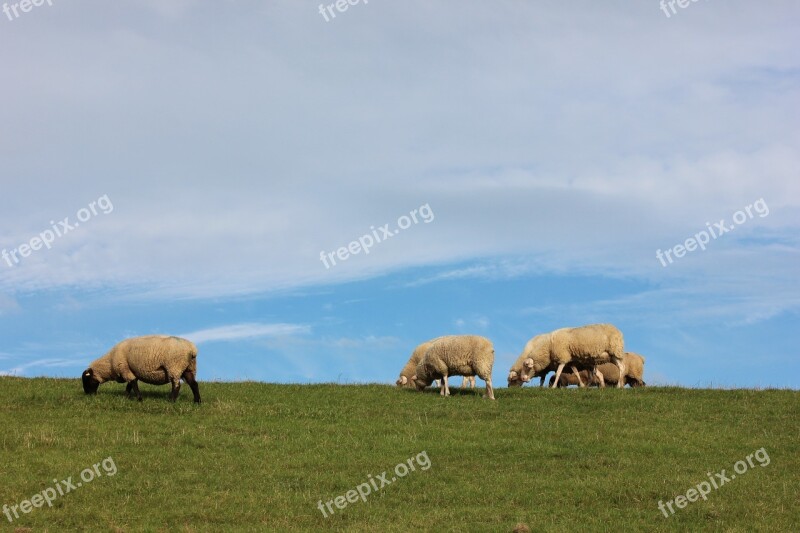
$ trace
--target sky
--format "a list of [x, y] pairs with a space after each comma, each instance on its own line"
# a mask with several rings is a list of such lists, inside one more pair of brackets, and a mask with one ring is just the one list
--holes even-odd
[[800, 106], [799, 3], [691, 2], [684, 8], [656, 2], [358, 1], [343, 11], [304, 1], [233, 2], [140, 0], [52, 2], [0, 12], [0, 253], [0, 374], [72, 378], [123, 338], [156, 333], [185, 336], [198, 344], [199, 380], [291, 382], [393, 383], [417, 343], [445, 334], [483, 334], [495, 343], [494, 383], [504, 387], [509, 369], [530, 337], [559, 328], [608, 321], [623, 330], [626, 349], [646, 356], [645, 382], [692, 387], [800, 387], [800, 283]]

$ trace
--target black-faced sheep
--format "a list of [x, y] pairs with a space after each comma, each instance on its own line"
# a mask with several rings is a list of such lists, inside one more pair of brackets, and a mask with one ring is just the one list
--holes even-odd
[[168, 399], [173, 402], [178, 398], [181, 378], [191, 387], [195, 403], [200, 403], [199, 387], [196, 380], [196, 366], [197, 348], [193, 343], [185, 339], [169, 336], [153, 335], [126, 339], [117, 344], [105, 355], [92, 362], [82, 375], [83, 388], [86, 394], [94, 394], [102, 383], [113, 381], [120, 383], [127, 383], [126, 393], [129, 397], [133, 392], [140, 402], [142, 397], [138, 387], [139, 380], [149, 384], [160, 385], [170, 383], [173, 387]]

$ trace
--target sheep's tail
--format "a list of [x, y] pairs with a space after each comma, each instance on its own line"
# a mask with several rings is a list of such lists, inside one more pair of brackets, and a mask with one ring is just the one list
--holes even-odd
[[190, 345], [189, 356], [190, 359], [188, 369], [192, 371], [196, 376], [197, 372], [197, 356], [198, 352], [197, 347], [193, 343], [189, 342]]

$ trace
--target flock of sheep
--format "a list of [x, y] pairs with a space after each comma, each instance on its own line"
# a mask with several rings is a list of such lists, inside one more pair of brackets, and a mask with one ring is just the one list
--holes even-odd
[[[508, 387], [520, 386], [538, 376], [542, 387], [548, 372], [556, 372], [550, 380], [551, 387], [615, 384], [619, 389], [625, 385], [643, 386], [644, 356], [624, 351], [622, 333], [612, 324], [595, 324], [574, 328], [564, 328], [536, 336], [527, 343], [508, 374]], [[105, 355], [92, 362], [82, 375], [83, 388], [86, 394], [96, 394], [100, 384], [111, 381], [126, 383], [126, 394], [142, 400], [137, 381], [156, 385], [171, 384], [170, 402], [177, 400], [182, 380], [191, 387], [195, 404], [201, 401], [196, 376], [197, 348], [191, 341], [173, 336], [153, 335], [127, 339], [117, 344]], [[493, 343], [485, 337], [470, 335], [452, 335], [435, 338], [419, 345], [401, 371], [396, 384], [401, 387], [414, 387], [421, 391], [440, 379], [442, 396], [449, 396], [448, 377], [456, 375], [463, 376], [462, 388], [468, 384], [475, 388], [475, 375], [486, 381], [486, 398], [495, 399], [491, 378], [494, 361]], [[566, 366], [572, 372], [562, 373]]]
[[[555, 372], [550, 381], [550, 387], [598, 385], [603, 388], [607, 382], [621, 388], [626, 384], [634, 387], [643, 386], [644, 356], [630, 352], [624, 352], [623, 334], [612, 324], [593, 324], [580, 327], [560, 329], [533, 337], [525, 346], [522, 353], [511, 368], [508, 377], [508, 387], [520, 386], [538, 376], [542, 387], [548, 372]], [[401, 371], [396, 384], [401, 387], [413, 387], [422, 391], [437, 379], [441, 379], [440, 395], [449, 396], [448, 376], [463, 375], [462, 388], [470, 381], [473, 388], [476, 375], [486, 382], [486, 398], [494, 399], [491, 377], [494, 360], [494, 349], [490, 340], [484, 337], [469, 335], [455, 335], [435, 338], [419, 345]], [[571, 373], [561, 373], [568, 366]]]

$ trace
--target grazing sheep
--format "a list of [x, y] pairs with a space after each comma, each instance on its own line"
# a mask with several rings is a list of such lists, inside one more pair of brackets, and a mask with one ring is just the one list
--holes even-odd
[[487, 391], [485, 397], [495, 400], [491, 380], [491, 374], [494, 361], [494, 349], [490, 340], [484, 337], [469, 335], [454, 335], [437, 339], [425, 354], [416, 368], [415, 383], [418, 390], [422, 390], [436, 378], [442, 378], [441, 396], [449, 396], [448, 376], [452, 375], [473, 376], [477, 375], [486, 382]]
[[191, 341], [172, 336], [152, 335], [127, 339], [117, 344], [105, 355], [92, 362], [82, 375], [83, 387], [86, 394], [94, 394], [102, 383], [113, 380], [119, 383], [127, 383], [126, 393], [129, 397], [133, 391], [140, 402], [142, 397], [138, 387], [138, 380], [155, 385], [172, 384], [172, 390], [168, 399], [173, 402], [178, 398], [181, 378], [191, 387], [195, 403], [201, 403], [199, 388], [196, 379], [196, 364], [197, 348]]
[[[596, 375], [602, 385], [605, 378], [594, 368], [597, 364], [611, 361], [617, 365], [623, 376], [625, 372], [623, 359], [624, 349], [622, 333], [611, 324], [595, 324], [580, 327], [559, 329], [550, 333], [538, 335], [528, 342], [520, 356], [512, 367], [508, 376], [509, 386], [520, 385], [556, 365], [556, 374], [553, 386], [557, 385], [564, 367], [568, 364], [581, 365], [591, 369], [590, 374]], [[574, 367], [572, 372], [577, 373]], [[618, 387], [622, 386], [619, 382]]]
[[[625, 370], [625, 377], [623, 385], [628, 385], [634, 387], [646, 386], [643, 377], [645, 358], [639, 354], [631, 352], [626, 352], [623, 358]], [[614, 384], [619, 384], [619, 370], [616, 365], [609, 363], [605, 363], [596, 367], [601, 373], [607, 383]]]
[[[508, 387], [520, 387], [525, 383], [520, 376], [525, 357], [521, 356], [509, 372], [508, 381]], [[540, 379], [540, 387], [544, 387], [545, 378], [549, 372], [556, 372], [558, 368], [558, 364], [551, 364], [546, 368], [533, 374], [530, 378], [539, 377]], [[578, 367], [571, 365], [569, 370], [573, 370], [571, 376], [578, 372]], [[575, 384], [582, 384], [581, 380], [573, 377]], [[551, 376], [551, 379], [548, 385], [552, 385], [555, 376]]]
[[[427, 350], [431, 347], [433, 343], [441, 337], [437, 337], [437, 338], [424, 342], [415, 348], [409, 360], [400, 372], [400, 376], [396, 383], [397, 387], [415, 387], [414, 378], [416, 368]], [[438, 386], [438, 382], [434, 382], [436, 386]]]

